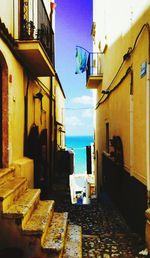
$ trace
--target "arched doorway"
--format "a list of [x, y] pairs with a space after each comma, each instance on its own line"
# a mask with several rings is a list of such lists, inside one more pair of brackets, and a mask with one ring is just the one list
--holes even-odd
[[8, 167], [8, 69], [7, 64], [3, 55], [1, 51], [0, 52], [0, 167], [3, 168]]

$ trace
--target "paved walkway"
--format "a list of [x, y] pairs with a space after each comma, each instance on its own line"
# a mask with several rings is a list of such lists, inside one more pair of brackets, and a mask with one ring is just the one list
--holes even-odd
[[[102, 258], [116, 257], [123, 258], [139, 258], [144, 256], [138, 253], [145, 248], [145, 243], [143, 243], [139, 235], [136, 234], [130, 230], [125, 221], [115, 206], [111, 203], [106, 194], [101, 194], [101, 199], [99, 203], [94, 199], [90, 205], [81, 205], [83, 206], [75, 205], [71, 205], [69, 195], [67, 197], [62, 194], [58, 197], [54, 198], [56, 202], [55, 209], [57, 211], [68, 211], [70, 223], [78, 224], [82, 226], [83, 234], [83, 258], [91, 258], [89, 257]], [[146, 257], [150, 256], [145, 256]]]

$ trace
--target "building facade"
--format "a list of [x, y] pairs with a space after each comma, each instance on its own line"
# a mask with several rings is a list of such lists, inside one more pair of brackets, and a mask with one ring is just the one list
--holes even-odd
[[117, 204], [125, 217], [134, 230], [145, 236], [145, 211], [149, 205], [150, 181], [150, 117], [149, 92], [150, 88], [149, 79], [150, 74], [149, 70], [150, 56], [150, 8], [149, 1], [116, 1], [105, 1], [93, 0], [93, 24], [92, 28], [93, 46], [93, 53], [90, 53], [89, 57], [87, 75], [87, 88], [93, 89], [95, 100], [95, 156], [96, 186], [98, 197], [102, 190], [109, 192], [110, 196]]
[[[55, 63], [55, 45], [54, 40], [55, 4], [47, 0], [12, 0], [1, 3], [0, 14], [0, 106], [0, 140], [1, 144], [0, 155], [0, 164], [1, 168], [6, 168], [13, 164], [16, 168], [17, 175], [25, 176], [29, 179], [30, 186], [43, 188], [43, 196], [47, 195], [51, 191], [54, 174], [55, 162], [54, 143], [58, 137], [55, 129], [56, 125], [55, 117], [56, 109], [54, 102], [57, 96], [58, 101], [60, 92], [56, 92], [55, 85], [56, 78]], [[61, 97], [61, 103], [64, 102], [65, 96]], [[57, 109], [62, 105], [57, 104]], [[64, 135], [62, 135], [62, 141], [64, 141]]]
[[[54, 212], [54, 207], [55, 201], [51, 200], [53, 195], [54, 185], [56, 178], [56, 164], [58, 164], [57, 152], [65, 146], [64, 107], [65, 95], [57, 74], [55, 68], [54, 28], [55, 16], [55, 3], [48, 0], [7, 0], [0, 2], [0, 227], [1, 231], [0, 238], [0, 257], [17, 257], [21, 258], [41, 257], [45, 258], [52, 257], [73, 256], [82, 257], [82, 238], [81, 227], [68, 225], [68, 212]], [[75, 248], [72, 248], [72, 243], [69, 236], [75, 234]]]

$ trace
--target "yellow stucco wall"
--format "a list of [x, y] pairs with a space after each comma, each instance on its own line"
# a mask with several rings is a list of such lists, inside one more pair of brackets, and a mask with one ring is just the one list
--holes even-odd
[[[119, 86], [109, 97], [104, 103], [97, 108], [96, 113], [96, 150], [99, 154], [98, 167], [98, 171], [101, 171], [101, 165], [102, 161], [101, 156], [102, 152], [106, 150], [106, 144], [105, 140], [106, 136], [105, 127], [106, 122], [109, 122], [110, 138], [117, 135], [121, 137], [123, 143], [124, 159], [124, 167], [129, 173], [146, 185], [147, 181], [146, 154], [146, 92], [147, 74], [142, 79], [140, 76], [140, 68], [141, 64], [148, 61], [148, 33], [147, 29], [144, 29], [130, 58], [124, 62], [122, 67], [115, 79], [111, 85], [110, 90], [117, 85], [117, 84], [125, 74], [128, 67], [132, 65], [133, 75], [133, 97], [130, 96], [130, 87], [131, 77], [129, 73], [123, 82]], [[100, 1], [101, 8], [100, 13], [105, 5], [108, 16], [105, 16], [105, 22], [102, 24], [96, 15], [95, 19], [97, 32], [94, 44], [94, 49], [98, 50], [99, 41], [107, 43], [108, 47], [104, 55], [103, 72], [103, 77], [102, 86], [99, 85], [97, 92], [97, 103], [100, 98], [102, 89], [106, 89], [111, 83], [123, 60], [124, 53], [127, 53], [129, 47], [132, 47], [138, 34], [144, 23], [150, 23], [150, 7], [148, 1], [138, 1], [134, 6], [132, 1], [122, 1], [119, 5], [117, 0], [113, 2], [113, 8], [109, 0], [107, 0], [104, 6], [102, 5], [103, 1]], [[132, 7], [127, 13], [127, 9], [123, 8], [124, 5], [129, 7], [130, 3]], [[122, 18], [118, 18], [118, 13], [122, 14]], [[106, 32], [102, 35], [101, 31]], [[133, 99], [133, 103], [131, 102], [131, 98]], [[95, 166], [97, 168], [97, 160]], [[132, 111], [132, 104], [133, 106], [133, 114]]]
[[110, 129], [110, 138], [111, 138], [115, 135], [116, 135], [120, 136], [123, 142], [124, 152], [124, 165], [129, 171], [130, 165], [130, 116], [129, 111], [130, 107], [129, 98], [130, 87], [129, 78], [127, 78], [120, 88], [117, 89], [115, 93], [110, 96], [109, 105], [109, 120], [108, 118]]
[[[8, 70], [8, 141], [9, 165], [13, 163], [18, 160], [22, 159], [24, 155], [24, 119], [25, 108], [24, 97], [26, 93], [28, 78], [25, 68], [21, 64], [1, 38], [0, 39], [0, 50], [7, 64]], [[50, 106], [49, 102], [50, 98], [50, 77], [43, 77], [37, 78], [43, 83], [46, 88], [47, 93], [41, 89], [42, 87], [30, 77], [28, 95], [28, 135], [30, 130], [30, 129], [34, 122], [39, 126], [39, 134], [43, 128], [47, 128], [48, 140], [48, 144], [49, 142], [50, 126], [49, 122], [50, 116]], [[18, 39], [18, 30], [19, 26], [18, 22], [19, 12], [18, 6], [19, 2], [18, 0], [10, 1], [7, 0], [0, 4], [0, 14], [1, 22], [3, 22], [11, 35]], [[41, 104], [39, 100], [34, 101], [33, 96], [41, 90], [43, 95], [42, 104], [43, 111], [41, 111]], [[30, 170], [33, 170], [33, 164], [31, 167], [29, 163]], [[11, 80], [9, 79], [11, 76]]]
[[[2, 63], [2, 74], [0, 70], [0, 76], [5, 77], [0, 86], [6, 90], [2, 97], [3, 103], [7, 96], [7, 88], [3, 87], [7, 85], [7, 78], [8, 80], [8, 134], [7, 131], [7, 117], [6, 115], [2, 122], [2, 128], [6, 128], [4, 135], [2, 135], [2, 162], [2, 166], [15, 165], [16, 171], [16, 175], [19, 175], [27, 177], [30, 187], [33, 187], [34, 183], [34, 161], [24, 156], [25, 155], [29, 156], [31, 154], [29, 138], [29, 133], [33, 141], [30, 131], [34, 123], [38, 128], [40, 138], [38, 138], [40, 146], [41, 156], [39, 170], [43, 169], [45, 174], [47, 173], [46, 184], [47, 188], [52, 185], [54, 173], [55, 173], [56, 145], [57, 140], [61, 138], [61, 142], [58, 142], [61, 148], [65, 148], [65, 137], [64, 132], [56, 131], [56, 121], [61, 124], [62, 131], [64, 131], [64, 120], [63, 116], [64, 108], [64, 100], [63, 91], [58, 82], [55, 86], [55, 74], [58, 79], [53, 63], [50, 62], [47, 51], [43, 43], [37, 40], [33, 41], [27, 37], [24, 42], [20, 39], [22, 30], [22, 19], [26, 18], [20, 16], [20, 0], [7, 0], [0, 3], [0, 24], [1, 28], [0, 33], [0, 69]], [[33, 21], [35, 26], [35, 36], [37, 36], [37, 28], [43, 24], [44, 11], [46, 8], [49, 17], [50, 11], [50, 1], [48, 0], [41, 1], [45, 6], [42, 16], [38, 15], [40, 11], [37, 4], [37, 0], [31, 1], [29, 0], [26, 6], [26, 13], [28, 22]], [[42, 107], [40, 100], [33, 97], [40, 92], [43, 95], [42, 100]], [[40, 143], [47, 133], [47, 145], [44, 143]], [[7, 100], [6, 103], [2, 108], [7, 110]], [[55, 20], [55, 10], [53, 16], [53, 21]], [[8, 138], [8, 152], [7, 149], [7, 136]], [[3, 60], [6, 60], [7, 66], [6, 66]], [[8, 67], [8, 79], [7, 76], [7, 68]], [[27, 30], [27, 34], [31, 35]], [[27, 118], [25, 115], [27, 110]], [[53, 29], [55, 27], [53, 22]]]
[[58, 83], [57, 85], [56, 83], [56, 117], [57, 121], [63, 124], [64, 124], [64, 97], [61, 90]]
[[8, 98], [9, 102], [8, 111], [8, 116], [9, 122], [8, 120], [9, 129], [8, 127], [9, 133], [9, 164], [11, 164], [14, 160], [19, 158], [23, 156], [23, 146], [24, 124], [24, 79], [23, 70], [21, 66], [15, 58], [8, 48], [3, 42], [0, 38], [0, 51], [2, 52], [7, 64], [8, 68], [8, 81], [11, 74], [12, 78], [12, 82], [9, 81], [8, 88]]
[[[27, 76], [24, 72], [23, 68], [16, 59], [8, 48], [0, 38], [0, 49], [7, 63], [8, 69], [8, 80], [11, 74], [12, 82], [9, 82], [8, 89], [8, 93], [9, 105], [8, 109], [9, 119], [8, 123], [9, 125], [9, 164], [12, 164], [14, 160], [20, 159], [23, 155], [24, 135], [24, 98], [26, 90], [27, 84]], [[41, 104], [39, 100], [34, 100], [32, 97], [42, 89], [32, 80], [30, 80], [28, 94], [28, 134], [33, 123], [39, 126], [39, 134], [43, 128], [48, 128], [48, 138], [49, 136], [49, 108], [50, 110], [49, 103], [49, 96], [43, 91], [42, 107], [44, 111], [41, 111]], [[48, 78], [43, 82], [49, 89], [50, 85], [50, 79]]]
[[[50, 97], [50, 93], [47, 93], [41, 89], [40, 85], [39, 85], [32, 80], [30, 80], [28, 94], [28, 133], [33, 123], [35, 123], [39, 128], [39, 132], [41, 132], [41, 130], [45, 128], [49, 128], [49, 116], [50, 108], [49, 103]], [[48, 89], [47, 92], [50, 91], [50, 79], [48, 78], [47, 77], [44, 81], [41, 77], [40, 80], [47, 88]], [[43, 96], [42, 101], [42, 111], [41, 108], [41, 101], [38, 99], [34, 98], [35, 95], [40, 92]]]
[[[63, 94], [62, 90], [57, 80], [55, 80], [55, 92], [56, 114], [56, 122], [60, 124], [57, 125], [57, 144], [62, 148], [66, 147], [65, 146], [65, 135], [64, 130], [65, 132], [64, 123], [64, 104], [65, 98]], [[61, 127], [62, 132], [59, 130]]]

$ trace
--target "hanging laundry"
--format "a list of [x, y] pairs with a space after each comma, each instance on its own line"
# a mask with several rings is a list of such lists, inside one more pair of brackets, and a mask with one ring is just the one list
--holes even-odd
[[76, 61], [76, 67], [75, 74], [79, 74], [84, 72], [85, 71], [86, 71], [87, 64], [88, 58], [88, 52], [84, 49], [80, 47], [76, 47], [76, 53], [75, 57]]

